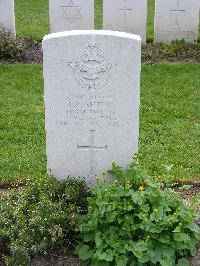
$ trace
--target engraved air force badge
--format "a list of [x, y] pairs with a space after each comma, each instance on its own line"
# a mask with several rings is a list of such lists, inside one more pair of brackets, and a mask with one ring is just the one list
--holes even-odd
[[101, 53], [100, 49], [95, 45], [90, 45], [86, 48], [86, 52], [75, 62], [69, 63], [68, 64], [73, 70], [73, 75], [78, 85], [84, 89], [89, 90], [96, 90], [100, 89], [106, 85], [109, 81], [111, 78], [111, 72], [112, 64], [107, 62], [107, 61]]

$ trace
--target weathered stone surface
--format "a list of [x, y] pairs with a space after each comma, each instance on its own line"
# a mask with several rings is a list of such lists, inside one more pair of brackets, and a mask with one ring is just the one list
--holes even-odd
[[199, 0], [156, 0], [155, 15], [155, 23], [154, 38], [154, 42], [164, 42], [168, 43], [174, 40], [180, 40], [184, 39], [187, 43], [193, 43], [197, 41], [198, 34], [199, 14]]
[[147, 8], [147, 0], [104, 0], [103, 3], [103, 19], [104, 29], [109, 30], [113, 30], [127, 32], [139, 35], [141, 38], [143, 43], [147, 42], [146, 41], [146, 30]]
[[16, 36], [15, 23], [15, 19], [14, 4], [14, 0], [0, 0], [0, 31], [4, 31], [5, 30], [9, 31], [12, 35], [14, 37]]
[[71, 30], [92, 30], [94, 27], [94, 0], [49, 0], [49, 8], [50, 22], [50, 26], [51, 32], [57, 32]]
[[139, 36], [121, 32], [101, 31], [72, 31], [48, 35], [43, 39], [44, 62], [45, 102], [46, 139], [47, 151], [48, 173], [60, 179], [70, 176], [79, 177], [85, 177], [88, 183], [94, 181], [96, 175], [101, 175], [102, 170], [111, 168], [111, 162], [115, 161], [122, 166], [126, 166], [130, 162], [132, 153], [138, 151], [139, 119], [140, 88], [141, 48], [141, 41]]

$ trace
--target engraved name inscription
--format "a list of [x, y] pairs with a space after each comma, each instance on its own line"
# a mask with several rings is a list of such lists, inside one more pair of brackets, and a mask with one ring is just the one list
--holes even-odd
[[57, 121], [56, 124], [62, 126], [85, 126], [83, 125], [92, 126], [105, 126], [118, 127], [120, 124], [117, 118], [117, 110], [116, 105], [113, 101], [111, 96], [107, 96], [99, 94], [85, 93], [87, 94], [70, 94], [66, 96], [65, 101], [65, 107], [66, 105], [65, 113], [65, 117], [61, 121]]

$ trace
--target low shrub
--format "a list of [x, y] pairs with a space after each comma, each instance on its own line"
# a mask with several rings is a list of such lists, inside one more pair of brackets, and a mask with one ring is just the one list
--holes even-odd
[[184, 52], [184, 47], [185, 43], [184, 40], [178, 41], [177, 39], [176, 41], [172, 41], [171, 43], [163, 45], [162, 47], [163, 49], [163, 53], [167, 56], [171, 56], [175, 57]]
[[88, 190], [84, 182], [79, 180], [68, 179], [63, 182], [58, 181], [50, 177], [31, 181], [22, 189], [16, 189], [5, 195], [0, 195], [0, 261], [8, 265], [29, 265], [31, 255], [36, 254], [43, 254], [47, 251], [58, 248], [62, 250], [69, 247], [74, 247], [77, 243], [78, 239], [78, 235], [75, 231], [76, 227], [75, 214], [80, 213], [85, 213], [86, 209], [86, 199], [88, 195]]
[[19, 46], [16, 41], [13, 37], [10, 32], [5, 29], [4, 30], [1, 26], [0, 29], [0, 59], [3, 60], [8, 60], [13, 61], [18, 60], [22, 58], [22, 47]]
[[120, 266], [131, 265], [160, 265], [165, 266], [182, 265], [188, 265], [187, 260], [183, 257], [189, 254], [193, 254], [196, 245], [198, 241], [199, 229], [194, 223], [195, 215], [194, 211], [185, 206], [179, 196], [175, 194], [172, 190], [162, 187], [162, 184], [155, 181], [148, 177], [144, 177], [139, 176], [138, 167], [135, 159], [124, 171], [113, 162], [113, 167], [109, 174], [114, 178], [111, 180], [107, 179], [91, 190], [92, 196], [88, 198], [88, 214], [79, 216], [79, 229], [82, 239], [82, 243], [77, 246], [76, 252], [82, 260], [93, 265], [116, 265]]

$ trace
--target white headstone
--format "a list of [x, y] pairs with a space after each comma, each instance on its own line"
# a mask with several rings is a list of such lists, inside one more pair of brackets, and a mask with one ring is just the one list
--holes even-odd
[[141, 38], [143, 43], [147, 42], [146, 41], [146, 30], [147, 8], [147, 0], [104, 0], [103, 3], [103, 24], [104, 29], [109, 30], [113, 30], [127, 32], [139, 35]]
[[180, 40], [184, 39], [187, 43], [193, 43], [197, 41], [198, 34], [199, 14], [199, 0], [156, 0], [155, 13], [155, 19], [154, 42], [162, 43], [162, 42], [166, 43], [170, 42], [174, 40]]
[[101, 174], [102, 170], [111, 168], [111, 161], [118, 162], [121, 166], [125, 166], [130, 162], [132, 154], [138, 151], [139, 120], [140, 86], [141, 52], [141, 40], [139, 36], [125, 33], [106, 31], [71, 31], [52, 34], [45, 36], [43, 41], [44, 63], [45, 107], [46, 141], [48, 172], [59, 179], [62, 179], [68, 176], [78, 177], [85, 177], [88, 183], [92, 183], [95, 179], [94, 177]]
[[0, 0], [0, 31], [4, 32], [4, 30], [9, 31], [15, 38], [16, 33], [15, 28], [15, 19], [14, 4], [14, 0]]
[[94, 27], [94, 0], [49, 0], [49, 6], [50, 24], [50, 28], [51, 32], [57, 32], [71, 30], [92, 30]]

